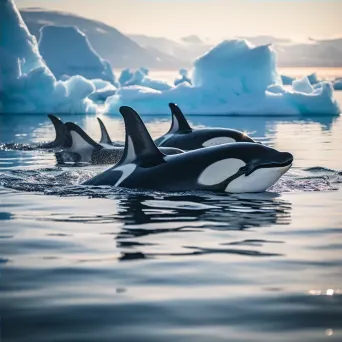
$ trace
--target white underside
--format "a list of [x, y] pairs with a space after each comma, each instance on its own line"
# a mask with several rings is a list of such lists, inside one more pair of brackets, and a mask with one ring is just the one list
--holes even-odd
[[290, 169], [291, 165], [287, 165], [289, 166], [283, 167], [261, 168], [256, 170], [248, 176], [242, 175], [230, 182], [225, 190], [227, 192], [233, 193], [254, 192], [261, 192], [265, 191], [277, 182], [280, 177]]
[[[291, 165], [284, 167], [261, 168], [256, 170], [249, 175], [242, 175], [230, 182], [225, 190], [227, 192], [233, 193], [254, 192], [262, 192], [266, 190], [276, 183], [280, 177], [290, 169]], [[213, 163], [203, 170], [198, 179], [199, 184], [207, 186], [213, 186], [219, 184], [239, 172], [240, 168], [246, 165], [244, 161], [236, 158], [227, 158]]]

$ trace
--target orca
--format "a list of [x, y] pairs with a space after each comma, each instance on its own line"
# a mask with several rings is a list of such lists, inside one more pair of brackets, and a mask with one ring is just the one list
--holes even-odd
[[175, 103], [168, 103], [172, 114], [172, 121], [170, 130], [164, 135], [155, 140], [156, 146], [166, 146], [179, 148], [186, 151], [228, 143], [243, 142], [248, 142], [255, 143], [256, 141], [242, 132], [233, 129], [223, 128], [207, 128], [195, 129], [191, 128], [180, 108]]
[[115, 146], [119, 146], [123, 147], [123, 145], [112, 141], [105, 126], [103, 122], [100, 118], [97, 117], [98, 122], [100, 126], [101, 132], [100, 144], [103, 144]]
[[[104, 164], [110, 164], [117, 163], [121, 158], [124, 152], [124, 146], [114, 146], [107, 143], [98, 143], [91, 138], [80, 126], [72, 122], [68, 122], [64, 124], [71, 137], [71, 145], [67, 149], [54, 153], [58, 164], [75, 163]], [[175, 148], [163, 147], [160, 149], [164, 153], [169, 155], [174, 154], [183, 153], [184, 151]]]
[[261, 144], [249, 143], [230, 143], [199, 149], [176, 155], [167, 156], [160, 151], [152, 139], [139, 115], [130, 107], [122, 106], [119, 110], [124, 119], [126, 129], [125, 146], [124, 152], [119, 162], [114, 166], [83, 183], [83, 185], [108, 185], [120, 187], [166, 191], [180, 191], [203, 190], [232, 193], [251, 192], [263, 192], [273, 185], [280, 177], [290, 169], [294, 158], [289, 152], [281, 152]]
[[48, 116], [52, 123], [54, 127], [56, 136], [54, 141], [47, 143], [43, 143], [39, 145], [39, 148], [49, 149], [56, 148], [70, 147], [71, 145], [71, 138], [69, 133], [63, 122], [57, 117], [51, 114], [48, 115]]

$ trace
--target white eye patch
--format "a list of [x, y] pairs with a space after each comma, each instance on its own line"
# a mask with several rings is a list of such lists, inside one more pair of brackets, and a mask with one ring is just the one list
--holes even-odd
[[216, 162], [210, 165], [204, 169], [198, 179], [198, 183], [204, 185], [209, 185], [207, 186], [218, 184], [237, 173], [241, 167], [246, 165], [242, 160], [234, 158], [230, 158], [228, 159], [224, 159]]

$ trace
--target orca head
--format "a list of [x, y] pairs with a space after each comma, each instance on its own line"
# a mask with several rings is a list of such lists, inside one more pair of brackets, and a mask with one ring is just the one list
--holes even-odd
[[[199, 184], [210, 186], [230, 193], [259, 192], [265, 191], [278, 181], [279, 178], [289, 170], [292, 165], [293, 157], [291, 153], [285, 152], [280, 152], [264, 145], [252, 143], [238, 143], [234, 144], [221, 145], [222, 152], [221, 159], [209, 165], [203, 170], [198, 179]], [[225, 154], [225, 148], [229, 158], [222, 158]]]
[[237, 175], [228, 184], [225, 191], [237, 193], [244, 192], [261, 192], [265, 191], [277, 182], [282, 175], [283, 175], [291, 168], [293, 160], [293, 155], [288, 152], [281, 152], [266, 146], [258, 144], [253, 144], [254, 147], [253, 152], [249, 153], [249, 161], [247, 158], [245, 165], [241, 166]]

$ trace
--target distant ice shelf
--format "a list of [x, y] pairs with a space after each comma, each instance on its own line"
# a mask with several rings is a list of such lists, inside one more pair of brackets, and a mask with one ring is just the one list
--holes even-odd
[[[334, 97], [333, 83], [329, 82], [320, 82], [312, 76], [294, 80], [280, 76], [276, 66], [276, 54], [270, 45], [255, 46], [244, 40], [226, 40], [214, 47], [194, 61], [190, 78], [183, 69], [173, 86], [164, 81], [149, 77], [149, 70], [143, 67], [135, 71], [124, 70], [116, 83], [110, 64], [102, 59], [91, 47], [85, 34], [75, 27], [65, 27], [47, 26], [42, 29], [39, 46], [33, 35], [28, 30], [12, 0], [0, 0], [0, 31], [2, 35], [0, 42], [0, 113], [97, 113], [101, 110], [108, 113], [117, 114], [121, 105], [133, 106], [140, 114], [169, 114], [167, 103], [176, 102], [186, 114], [253, 115], [302, 115], [313, 114], [336, 115], [340, 113], [340, 108]], [[340, 81], [335, 81], [335, 88], [340, 87]], [[283, 81], [289, 84], [284, 86]]]

